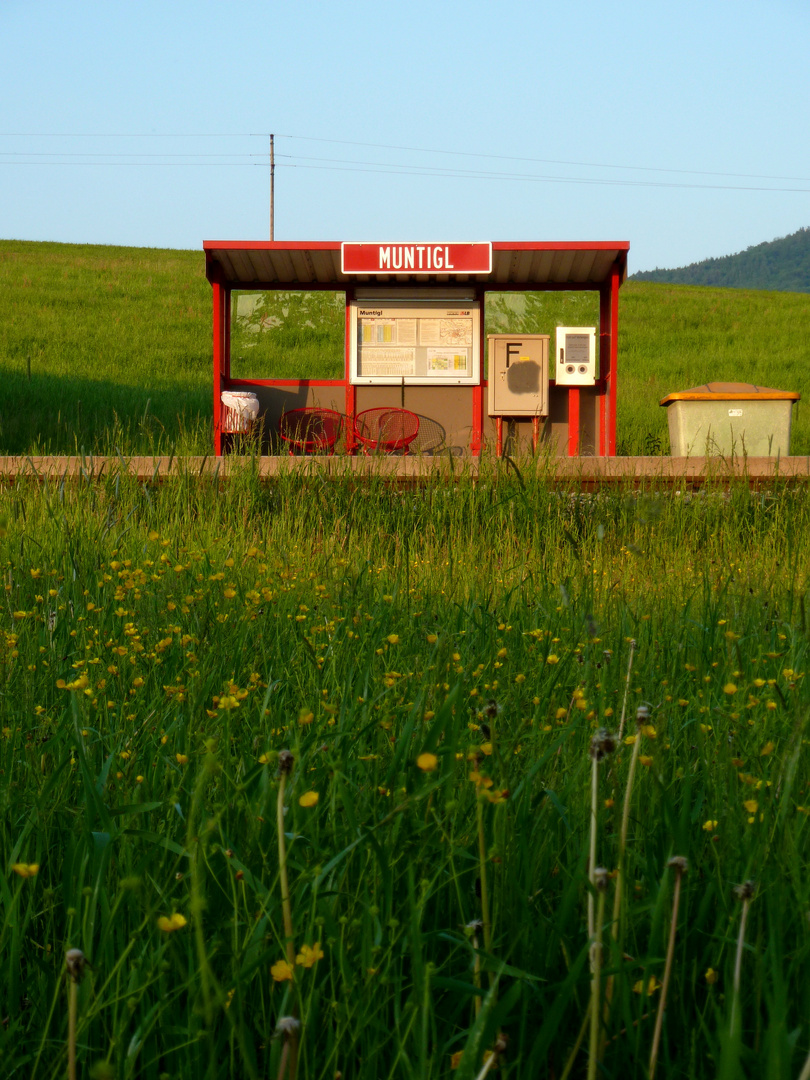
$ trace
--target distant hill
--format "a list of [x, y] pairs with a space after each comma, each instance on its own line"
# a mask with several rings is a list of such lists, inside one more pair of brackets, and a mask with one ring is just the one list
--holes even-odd
[[637, 281], [798, 292], [810, 292], [810, 228], [802, 228], [794, 234], [750, 247], [739, 253], [718, 258], [706, 259], [678, 269], [657, 269], [632, 275], [631, 280]]

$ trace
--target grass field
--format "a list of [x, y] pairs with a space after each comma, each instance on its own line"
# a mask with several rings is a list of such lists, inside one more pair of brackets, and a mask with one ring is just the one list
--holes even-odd
[[[261, 487], [248, 463], [225, 491], [192, 475], [155, 488], [116, 476], [76, 486], [20, 485], [3, 491], [0, 545], [6, 611], [0, 633], [0, 965], [0, 1050], [6, 1077], [65, 1076], [72, 990], [65, 976], [65, 949], [80, 949], [90, 963], [75, 994], [78, 1075], [99, 1078], [277, 1077], [296, 1055], [298, 1077], [419, 1080], [479, 1076], [489, 1051], [509, 1038], [497, 1075], [512, 1078], [592, 1077], [796, 1078], [810, 1049], [810, 961], [808, 599], [810, 500], [803, 490], [707, 492], [696, 498], [632, 493], [582, 498], [506, 471], [405, 492], [371, 481], [366, 488], [290, 476]], [[616, 749], [595, 764], [592, 741], [602, 727], [615, 734]]]
[[[698, 495], [627, 490], [584, 497], [484, 458], [478, 475], [437, 473], [415, 489], [291, 474], [260, 484], [248, 454], [229, 485], [183, 472], [158, 486], [112, 471], [94, 482], [4, 484], [0, 490], [0, 550], [4, 603], [0, 626], [0, 1056], [7, 1077], [43, 1080], [70, 1073], [96, 1080], [225, 1080], [230, 1077], [363, 1080], [671, 1078], [807, 1080], [810, 1068], [810, 805], [808, 651], [810, 644], [810, 492], [778, 483], [760, 492], [706, 488]], [[208, 452], [211, 444], [210, 297], [200, 253], [0, 243], [0, 416], [3, 452]], [[667, 447], [662, 394], [713, 378], [752, 381], [805, 392], [809, 296], [629, 284], [621, 292], [619, 441], [627, 453]], [[331, 299], [280, 298], [260, 310], [245, 304], [233, 359], [283, 374], [338, 374], [343, 329]], [[523, 307], [493, 297], [488, 327], [548, 331], [561, 311], [586, 318], [591, 297], [529, 297]], [[793, 452], [810, 452], [810, 427], [799, 413]]]
[[[203, 253], [0, 241], [0, 453], [90, 453], [208, 452], [212, 446], [211, 289], [205, 279]], [[810, 295], [628, 283], [620, 292], [618, 443], [622, 454], [668, 452], [666, 413], [657, 403], [666, 394], [711, 380], [749, 381], [786, 390], [810, 393]], [[344, 332], [339, 306], [325, 297], [268, 298], [264, 319], [235, 326], [233, 374], [269, 377], [341, 376]], [[497, 295], [488, 304], [488, 331], [552, 332], [558, 317], [596, 319], [595, 294], [533, 295], [521, 311]], [[810, 421], [802, 404], [794, 415], [792, 453], [810, 454]]]

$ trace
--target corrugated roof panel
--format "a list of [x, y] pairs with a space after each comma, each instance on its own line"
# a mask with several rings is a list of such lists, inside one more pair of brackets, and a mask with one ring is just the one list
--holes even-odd
[[313, 250], [311, 256], [316, 280], [320, 283], [325, 284], [333, 282], [339, 284], [340, 269], [339, 258], [334, 257], [336, 253]]
[[[492, 273], [489, 278], [497, 283], [506, 284], [509, 280], [512, 264], [513, 252], [500, 250], [498, 251], [493, 251], [493, 262]], [[488, 280], [486, 275], [477, 275], [477, 280], [482, 281]]]
[[309, 254], [305, 249], [304, 251], [290, 252], [290, 257], [296, 279], [296, 283], [303, 284], [311, 284], [315, 279], [314, 269]]
[[239, 282], [247, 284], [260, 280], [260, 275], [258, 275], [254, 267], [251, 257], [251, 253], [239, 250], [235, 250], [229, 253], [231, 261]]
[[[424, 284], [426, 279], [412, 275], [344, 275], [340, 269], [340, 244], [332, 242], [301, 243], [287, 242], [213, 242], [205, 242], [208, 272], [213, 279], [217, 274], [226, 285], [249, 287], [305, 288], [312, 283], [324, 284], [335, 283], [336, 288], [365, 282], [383, 285], [389, 280], [404, 283]], [[623, 281], [626, 274], [627, 243], [539, 243], [525, 242], [513, 244], [500, 242], [492, 246], [492, 272], [484, 273], [433, 276], [430, 280], [437, 283], [474, 281], [489, 287], [516, 287], [591, 283], [596, 287], [608, 281], [614, 263], [619, 262]]]
[[533, 283], [539, 283], [548, 282], [555, 256], [555, 251], [544, 251], [539, 253], [540, 256]]
[[273, 269], [276, 279], [283, 283], [292, 285], [297, 284], [298, 281], [293, 260], [290, 253], [284, 250], [277, 250], [272, 252]]
[[574, 258], [577, 252], [572, 250], [562, 250], [555, 253], [551, 271], [548, 280], [558, 284], [571, 280], [570, 273]]
[[517, 252], [517, 256], [513, 264], [511, 279], [516, 281], [527, 282], [531, 281], [531, 268], [535, 252], [522, 250]]
[[573, 281], [579, 283], [587, 283], [590, 279], [590, 273], [595, 260], [596, 253], [592, 250], [578, 252], [575, 257], [572, 264], [570, 274]]
[[610, 268], [616, 260], [617, 252], [594, 252], [594, 260], [591, 269], [590, 281], [601, 282], [606, 280], [610, 275]]
[[216, 252], [224, 274], [227, 280], [238, 280], [238, 274], [230, 253], [226, 251]]

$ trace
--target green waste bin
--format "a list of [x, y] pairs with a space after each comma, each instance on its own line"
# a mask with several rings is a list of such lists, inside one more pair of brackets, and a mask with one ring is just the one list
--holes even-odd
[[669, 394], [660, 401], [660, 405], [667, 408], [671, 453], [673, 457], [727, 455], [760, 457], [788, 455], [793, 404], [801, 398], [799, 393], [778, 390], [747, 383], [712, 382], [688, 390]]

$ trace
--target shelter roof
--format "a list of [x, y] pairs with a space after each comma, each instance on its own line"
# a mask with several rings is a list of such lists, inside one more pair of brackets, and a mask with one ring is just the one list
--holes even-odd
[[598, 288], [609, 281], [613, 265], [618, 262], [621, 282], [625, 279], [629, 242], [492, 242], [492, 272], [469, 274], [435, 274], [430, 276], [401, 273], [368, 275], [346, 274], [341, 271], [341, 242], [243, 241], [204, 241], [207, 278], [233, 288], [253, 289], [342, 288], [352, 284], [377, 284], [424, 285], [429, 281], [454, 284], [483, 284], [495, 290], [561, 288]]

